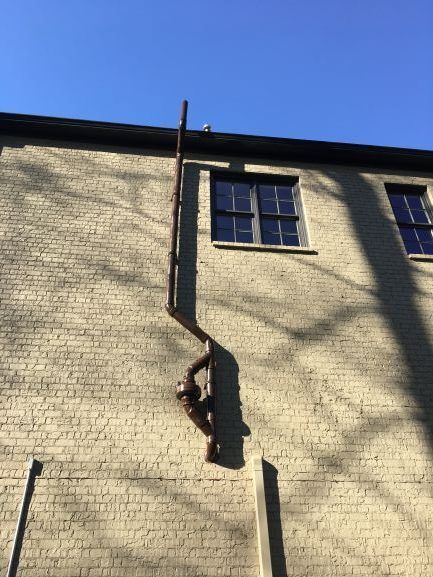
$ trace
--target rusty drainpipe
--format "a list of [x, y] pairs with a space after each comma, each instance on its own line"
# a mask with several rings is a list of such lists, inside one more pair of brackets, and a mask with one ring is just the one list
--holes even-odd
[[[185, 99], [182, 103], [177, 142], [174, 187], [172, 197], [171, 225], [170, 234], [170, 247], [168, 257], [167, 287], [165, 308], [168, 313], [205, 345], [205, 353], [187, 367], [183, 380], [176, 385], [176, 396], [180, 401], [187, 415], [206, 437], [206, 445], [205, 461], [214, 463], [218, 457], [218, 449], [216, 437], [215, 384], [215, 366], [214, 343], [213, 339], [191, 320], [177, 310], [174, 300], [176, 281], [176, 268], [178, 264], [177, 250], [181, 188], [183, 171], [184, 143], [188, 103]], [[205, 388], [206, 396], [207, 415], [205, 419], [195, 405], [201, 394], [201, 390], [195, 381], [195, 373], [206, 367], [207, 376]]]

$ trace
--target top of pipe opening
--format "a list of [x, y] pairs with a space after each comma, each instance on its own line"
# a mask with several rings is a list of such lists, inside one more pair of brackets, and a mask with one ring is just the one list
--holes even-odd
[[183, 100], [181, 106], [180, 125], [181, 126], [186, 123], [186, 119], [188, 108], [188, 102], [187, 100]]

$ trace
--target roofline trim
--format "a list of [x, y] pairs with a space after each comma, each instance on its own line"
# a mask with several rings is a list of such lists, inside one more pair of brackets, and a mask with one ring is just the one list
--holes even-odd
[[[412, 169], [433, 172], [433, 151], [381, 146], [296, 139], [188, 130], [185, 139], [186, 151], [195, 153], [286, 161], [297, 161], [319, 163]], [[17, 136], [112, 145], [140, 148], [152, 148], [168, 150], [175, 153], [177, 129], [168, 128], [41, 116], [10, 113], [0, 113], [0, 134]]]

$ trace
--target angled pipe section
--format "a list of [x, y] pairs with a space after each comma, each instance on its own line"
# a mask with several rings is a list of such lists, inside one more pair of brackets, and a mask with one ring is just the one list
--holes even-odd
[[[177, 143], [174, 185], [172, 199], [171, 221], [165, 308], [168, 314], [190, 332], [205, 345], [205, 353], [188, 366], [183, 380], [176, 385], [176, 394], [189, 418], [203, 433], [206, 437], [206, 446], [205, 461], [214, 463], [218, 457], [218, 449], [216, 435], [216, 419], [215, 396], [216, 392], [214, 343], [212, 338], [190, 319], [177, 310], [175, 303], [176, 273], [178, 262], [178, 256], [177, 252], [182, 178], [183, 172], [184, 142], [188, 104], [185, 99], [182, 103]], [[205, 388], [207, 412], [205, 418], [196, 407], [196, 403], [201, 395], [201, 390], [195, 381], [195, 375], [204, 368], [206, 369], [206, 384]]]

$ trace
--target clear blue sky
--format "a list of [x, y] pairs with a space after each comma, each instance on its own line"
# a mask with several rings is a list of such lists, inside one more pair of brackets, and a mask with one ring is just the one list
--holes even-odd
[[18, 0], [2, 2], [0, 30], [1, 70], [0, 110], [4, 111], [162, 126], [176, 126], [181, 98], [190, 100], [189, 127], [198, 129], [207, 121], [217, 131], [433, 149], [433, 2], [428, 0], [154, 0]]

